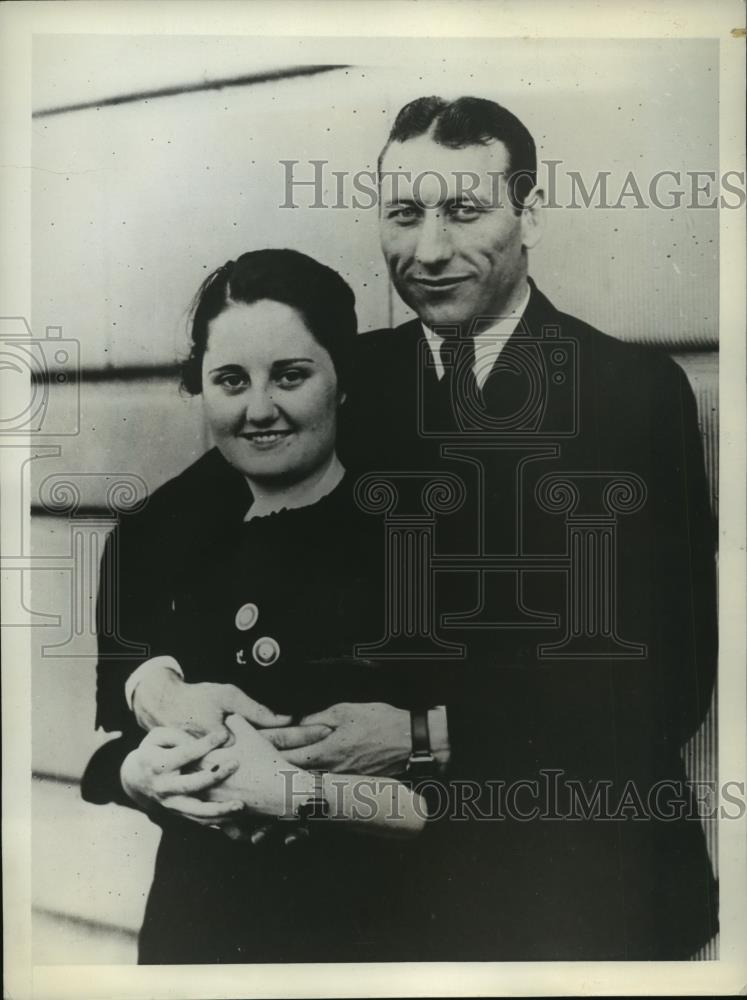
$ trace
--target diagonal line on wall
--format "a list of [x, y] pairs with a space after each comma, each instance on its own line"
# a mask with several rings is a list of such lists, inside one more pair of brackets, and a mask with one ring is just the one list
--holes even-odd
[[31, 776], [33, 781], [40, 782], [49, 782], [72, 787], [76, 787], [80, 785], [80, 777], [69, 774], [35, 770], [33, 770]]
[[137, 932], [129, 928], [105, 921], [85, 917], [75, 914], [42, 906], [34, 905], [31, 913], [75, 926], [85, 930], [116, 935], [131, 940], [137, 938]]
[[32, 113], [32, 118], [43, 118], [77, 111], [114, 106], [130, 103], [205, 91], [220, 90], [229, 87], [249, 86], [282, 80], [314, 75], [348, 68], [348, 64], [331, 64], [290, 67], [227, 78], [208, 80], [197, 83], [176, 85], [146, 91], [142, 91], [68, 105], [38, 110]]

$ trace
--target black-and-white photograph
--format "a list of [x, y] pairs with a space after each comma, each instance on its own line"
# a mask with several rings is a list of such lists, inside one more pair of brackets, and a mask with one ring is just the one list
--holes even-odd
[[[1, 451], [18, 484], [16, 536], [4, 548], [5, 623], [30, 633], [30, 956], [31, 966], [216, 967], [322, 965], [427, 963], [431, 996], [447, 963], [494, 963], [493, 995], [512, 995], [534, 963], [669, 963], [674, 977], [734, 960], [744, 899], [727, 866], [743, 864], [746, 801], [741, 749], [722, 751], [743, 724], [743, 663], [719, 653], [719, 599], [740, 591], [726, 585], [719, 498], [745, 470], [719, 467], [720, 383], [744, 361], [726, 342], [723, 281], [726, 237], [744, 229], [745, 156], [728, 145], [744, 126], [726, 121], [722, 37], [631, 37], [427, 36], [442, 5], [385, 4], [389, 37], [306, 35], [297, 11], [293, 33], [167, 31], [36, 31], [30, 41], [30, 312], [1, 308], [3, 371], [31, 385], [27, 406], [3, 413]], [[423, 32], [392, 35], [392, 15], [419, 7]]]

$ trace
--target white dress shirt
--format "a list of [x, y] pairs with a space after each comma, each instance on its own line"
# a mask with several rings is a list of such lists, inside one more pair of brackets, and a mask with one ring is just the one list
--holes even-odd
[[[516, 329], [526, 309], [530, 295], [530, 289], [527, 284], [525, 295], [517, 307], [508, 315], [486, 329], [476, 334], [473, 339], [475, 356], [473, 371], [479, 388], [482, 389], [490, 373], [506, 342]], [[422, 323], [425, 336], [433, 356], [436, 374], [440, 382], [443, 377], [445, 369], [441, 356], [441, 348], [445, 338], [439, 335]]]

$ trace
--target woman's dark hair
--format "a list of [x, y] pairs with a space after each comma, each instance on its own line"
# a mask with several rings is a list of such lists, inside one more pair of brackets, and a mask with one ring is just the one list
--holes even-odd
[[297, 310], [317, 342], [328, 351], [334, 365], [340, 389], [344, 389], [348, 379], [353, 343], [357, 328], [354, 292], [337, 272], [302, 253], [288, 249], [266, 249], [244, 253], [235, 260], [229, 261], [209, 275], [199, 288], [191, 307], [191, 340], [189, 357], [181, 365], [182, 386], [193, 396], [202, 392], [201, 368], [209, 336], [209, 324], [232, 303], [253, 303], [266, 299], [282, 303]]
[[486, 99], [464, 96], [450, 102], [434, 95], [413, 100], [399, 111], [378, 161], [379, 174], [385, 153], [393, 142], [404, 142], [431, 132], [433, 141], [448, 148], [457, 149], [499, 141], [505, 145], [508, 155], [508, 195], [515, 212], [520, 213], [527, 195], [536, 184], [536, 145], [526, 126], [510, 111], [496, 102]]

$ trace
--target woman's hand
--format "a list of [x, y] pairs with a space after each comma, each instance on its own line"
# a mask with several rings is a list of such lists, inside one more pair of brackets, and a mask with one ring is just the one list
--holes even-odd
[[211, 732], [219, 732], [228, 737], [223, 724], [226, 715], [236, 713], [258, 727], [283, 726], [290, 722], [290, 716], [281, 716], [255, 701], [234, 685], [213, 683], [188, 683], [166, 666], [151, 671], [138, 682], [133, 698], [133, 710], [139, 725], [146, 730], [162, 727], [179, 729], [200, 737]]
[[[297, 814], [297, 808], [312, 797], [316, 788], [313, 774], [292, 765], [261, 733], [254, 730], [242, 717], [229, 716], [225, 723], [236, 739], [230, 749], [222, 748], [211, 751], [202, 762], [202, 766], [214, 766], [225, 762], [232, 756], [239, 757], [239, 767], [226, 781], [207, 790], [205, 797], [215, 802], [232, 798], [241, 798], [248, 810], [256, 815], [290, 818]], [[419, 834], [424, 828], [427, 815], [425, 801], [403, 784], [389, 778], [336, 774], [325, 774], [322, 780], [323, 791], [329, 811], [330, 821], [340, 820], [349, 822], [352, 829], [381, 836], [411, 836]], [[248, 839], [255, 843], [266, 834], [267, 828], [256, 829], [248, 835], [242, 831], [240, 824], [228, 823], [223, 830], [234, 839]]]
[[123, 788], [138, 806], [148, 812], [159, 806], [198, 823], [211, 825], [234, 818], [243, 808], [243, 803], [234, 795], [220, 801], [208, 802], [199, 797], [216, 788], [237, 770], [239, 762], [231, 752], [208, 768], [191, 773], [182, 773], [182, 769], [199, 761], [225, 741], [228, 734], [213, 733], [198, 739], [180, 730], [157, 727], [145, 736], [140, 745], [125, 758], [120, 773]]
[[311, 794], [313, 787], [313, 776], [288, 762], [280, 752], [241, 716], [232, 714], [226, 718], [225, 723], [234, 739], [230, 747], [220, 747], [207, 754], [201, 764], [202, 768], [223, 767], [231, 761], [238, 761], [238, 766], [222, 784], [210, 785], [204, 796], [213, 803], [238, 799], [254, 814], [277, 817], [292, 815], [296, 806]]

